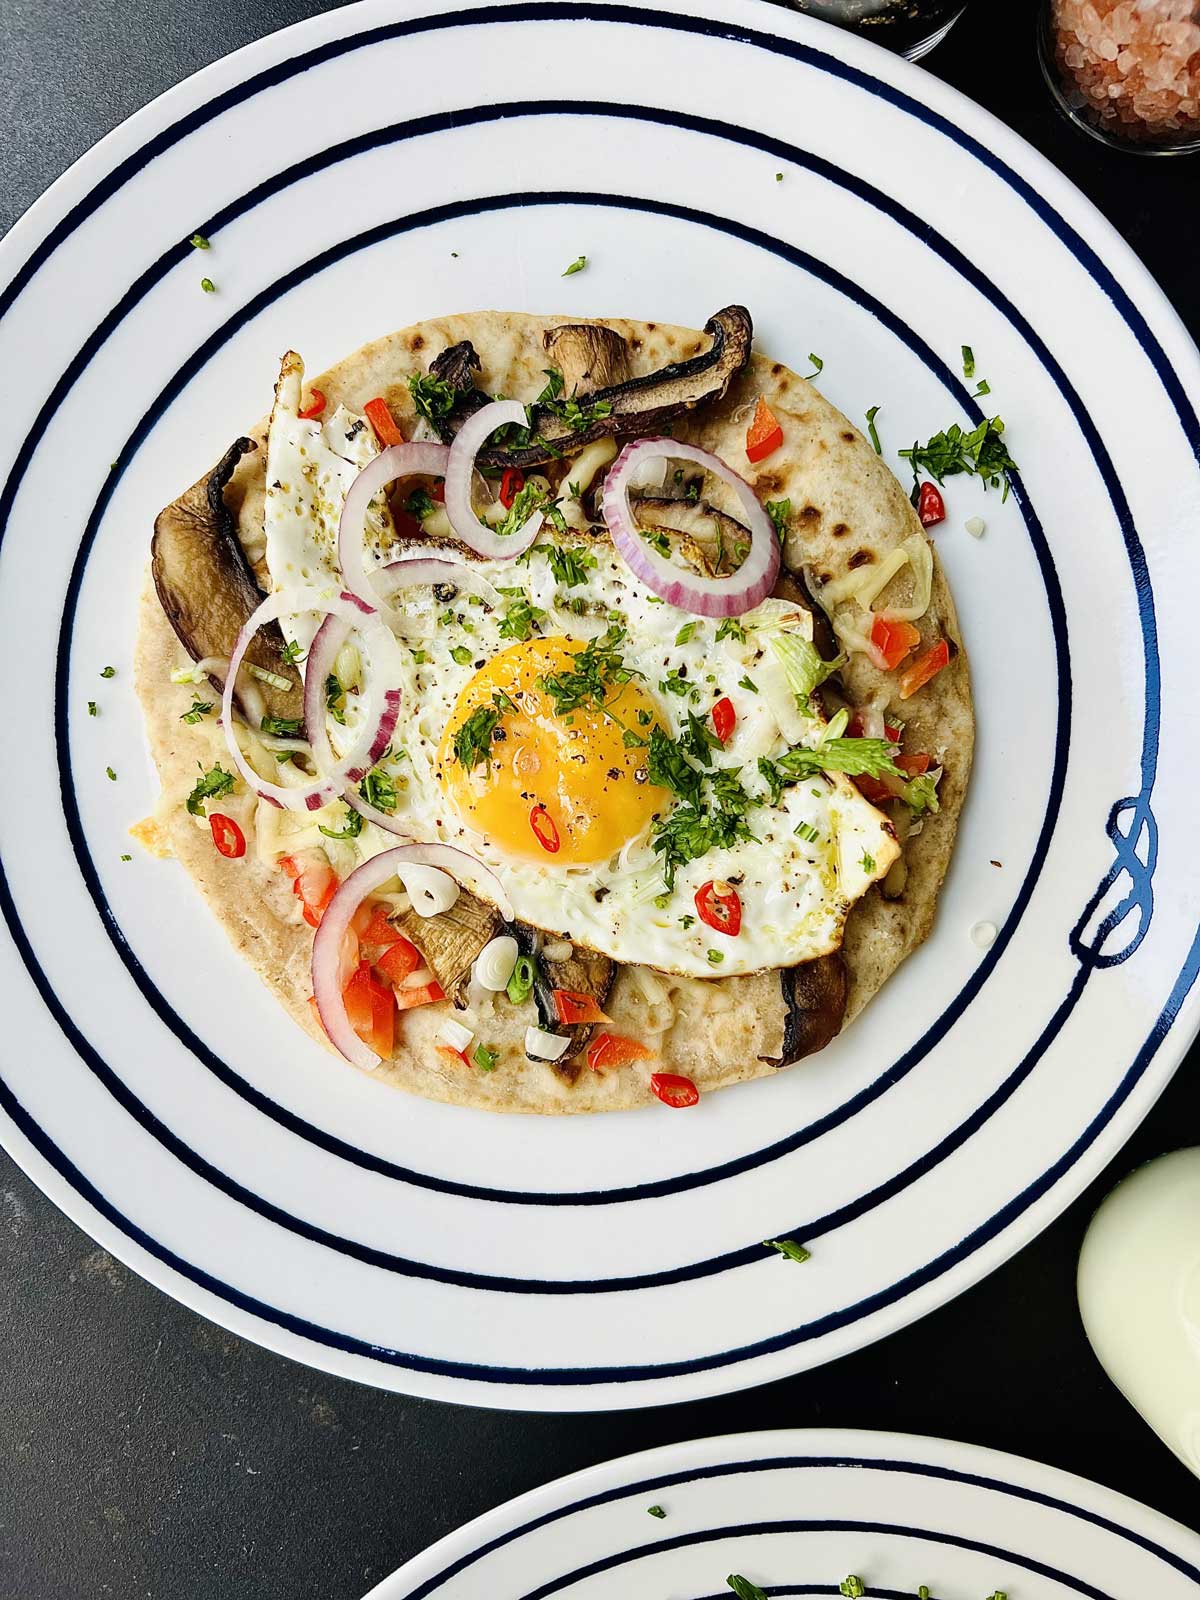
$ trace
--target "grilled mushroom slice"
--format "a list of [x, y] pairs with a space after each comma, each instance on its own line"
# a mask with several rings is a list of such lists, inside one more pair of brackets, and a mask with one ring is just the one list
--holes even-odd
[[707, 568], [713, 573], [729, 572], [738, 565], [737, 548], [749, 548], [751, 535], [743, 523], [705, 501], [662, 495], [644, 495], [631, 500], [631, 507], [640, 527], [675, 534], [692, 543], [702, 552]]
[[[237, 535], [235, 519], [224, 493], [242, 457], [257, 448], [252, 440], [241, 436], [233, 444], [213, 470], [162, 511], [156, 519], [152, 544], [152, 574], [160, 603], [178, 638], [194, 662], [208, 658], [229, 658], [243, 624], [264, 599]], [[287, 692], [259, 683], [268, 714], [282, 718], [302, 717], [302, 694], [294, 671], [283, 658], [284, 639], [276, 623], [262, 628], [248, 649], [246, 659], [297, 684]], [[221, 688], [221, 678], [214, 672], [211, 679]]]
[[521, 954], [536, 956], [536, 977], [533, 991], [541, 1027], [549, 1032], [568, 1037], [571, 1041], [561, 1058], [551, 1066], [566, 1082], [574, 1082], [582, 1068], [575, 1059], [589, 1042], [593, 1029], [593, 1024], [564, 1025], [560, 1022], [553, 998], [555, 988], [591, 995], [602, 1008], [610, 992], [616, 968], [611, 958], [573, 946], [571, 957], [561, 961], [549, 961], [538, 953], [538, 933], [524, 924], [515, 921], [506, 930], [516, 939]]
[[465, 1003], [465, 992], [475, 960], [484, 947], [499, 931], [502, 919], [497, 910], [463, 889], [448, 911], [424, 918], [411, 908], [393, 919], [400, 933], [417, 947], [447, 996], [460, 1006]]
[[[447, 347], [430, 365], [431, 374], [447, 383], [455, 393], [451, 414], [459, 423], [489, 401], [489, 396], [476, 387], [474, 375], [482, 369], [480, 359], [469, 339]], [[453, 435], [454, 429], [440, 421], [434, 425], [447, 442]]]
[[551, 365], [562, 374], [565, 394], [583, 396], [621, 386], [630, 380], [629, 343], [612, 329], [594, 324], [565, 324], [549, 330], [543, 336], [543, 343]]
[[[498, 468], [530, 468], [576, 454], [584, 447], [602, 437], [625, 438], [655, 433], [671, 420], [703, 404], [720, 399], [749, 359], [753, 334], [752, 318], [746, 308], [734, 305], [717, 312], [704, 327], [712, 343], [704, 353], [645, 375], [603, 385], [587, 391], [583, 417], [599, 404], [603, 413], [575, 428], [560, 415], [561, 403], [532, 407], [532, 439], [522, 447], [483, 449], [477, 458], [480, 465]], [[584, 325], [568, 325], [560, 351], [575, 371], [595, 377], [628, 369], [628, 345], [610, 330], [592, 329], [599, 338], [584, 339]], [[449, 416], [434, 424], [448, 443], [464, 418], [481, 404], [463, 388]], [[437, 358], [431, 370], [454, 351], [453, 361], [440, 374], [458, 390], [458, 378], [473, 370], [474, 350], [465, 342], [469, 356], [458, 344]]]
[[781, 1055], [777, 1058], [761, 1057], [768, 1063], [782, 1068], [824, 1048], [839, 1032], [845, 1012], [848, 984], [844, 960], [840, 951], [781, 970], [780, 975], [783, 999], [786, 1010]]

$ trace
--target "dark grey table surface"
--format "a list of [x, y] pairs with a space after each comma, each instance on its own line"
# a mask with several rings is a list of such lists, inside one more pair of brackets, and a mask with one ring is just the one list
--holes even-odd
[[[550, 1478], [631, 1450], [732, 1430], [811, 1425], [889, 1428], [959, 1438], [1024, 1454], [1098, 1479], [1200, 1529], [1200, 1487], [1109, 1385], [1086, 1344], [1075, 1304], [1072, 1272], [1082, 1232], [1099, 1196], [1137, 1161], [1200, 1138], [1199, 1054], [1194, 1048], [1166, 1094], [1108, 1173], [1057, 1222], [992, 1278], [915, 1326], [826, 1368], [744, 1394], [681, 1407], [580, 1417], [511, 1416], [388, 1396], [287, 1363], [198, 1318], [127, 1272], [62, 1217], [6, 1158], [0, 1154], [0, 1600], [64, 1600], [87, 1596], [353, 1600], [400, 1563], [468, 1518]], [[66, 166], [119, 120], [190, 72], [253, 38], [331, 7], [320, 0], [264, 0], [250, 8], [213, 0], [0, 0], [1, 230]], [[1200, 326], [1200, 158], [1152, 161], [1110, 152], [1074, 131], [1052, 110], [1035, 62], [1030, 0], [978, 0], [927, 67], [983, 103], [1051, 158], [1096, 202], [1140, 253], [1196, 334]]]

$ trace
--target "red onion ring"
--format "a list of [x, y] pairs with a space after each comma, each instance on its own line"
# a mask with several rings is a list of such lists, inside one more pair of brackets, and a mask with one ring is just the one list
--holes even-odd
[[[330, 1041], [349, 1062], [365, 1070], [373, 1070], [381, 1059], [362, 1042], [349, 1022], [342, 997], [341, 958], [346, 935], [357, 909], [370, 894], [394, 876], [404, 862], [437, 867], [449, 856], [468, 864], [476, 874], [494, 878], [489, 869], [452, 847], [438, 844], [408, 844], [391, 848], [363, 863], [342, 882], [325, 911], [314, 936], [311, 969], [314, 996], [323, 1027]], [[495, 879], [496, 902], [503, 915], [510, 920], [513, 914], [499, 881]]]
[[[338, 654], [355, 625], [355, 609], [363, 607], [361, 601], [345, 593], [338, 598], [346, 605], [346, 614], [330, 612], [321, 623], [309, 649], [305, 670], [303, 707], [310, 748], [319, 771], [332, 777], [340, 789], [345, 782], [358, 782], [383, 755], [391, 741], [398, 718], [400, 695], [398, 687], [385, 688], [381, 715], [375, 716], [376, 698], [369, 701], [362, 732], [350, 751], [339, 761], [333, 752], [326, 725], [326, 682], [333, 669]], [[375, 620], [371, 635], [379, 660], [372, 660], [371, 688], [384, 670], [384, 658], [391, 657], [392, 675], [396, 674], [395, 644], [389, 629], [367, 607], [367, 618]]]
[[369, 462], [357, 476], [346, 495], [339, 524], [337, 553], [344, 588], [357, 598], [374, 607], [378, 604], [365, 559], [364, 540], [367, 511], [373, 498], [389, 483], [413, 474], [446, 475], [450, 453], [448, 446], [432, 441], [419, 441], [388, 447]]
[[[668, 439], [644, 439], [625, 446], [605, 477], [602, 493], [602, 514], [614, 544], [630, 568], [655, 594], [680, 609], [702, 616], [721, 617], [740, 615], [756, 606], [774, 587], [781, 563], [780, 543], [771, 520], [750, 484], [714, 455], [695, 446]], [[679, 570], [654, 550], [640, 535], [629, 501], [629, 481], [634, 470], [657, 457], [695, 462], [727, 484], [734, 492], [746, 516], [751, 539], [750, 551], [736, 573], [729, 577], [709, 578]]]
[[488, 607], [496, 609], [501, 606], [502, 598], [492, 584], [467, 563], [446, 558], [402, 558], [380, 568], [377, 576], [385, 581], [380, 586], [380, 592], [390, 601], [401, 587], [448, 583], [460, 588], [466, 588], [479, 595]]
[[543, 520], [542, 511], [535, 511], [515, 534], [500, 535], [477, 519], [472, 504], [472, 486], [476, 454], [497, 429], [508, 424], [525, 427], [528, 423], [525, 407], [515, 401], [496, 401], [482, 407], [463, 423], [449, 449], [449, 459], [445, 473], [445, 506], [452, 526], [458, 538], [480, 556], [498, 560], [512, 560], [524, 553], [534, 542]]
[[[399, 706], [398, 689], [379, 693], [381, 668], [388, 648], [397, 649], [392, 635], [373, 610], [347, 594], [331, 600], [279, 592], [267, 598], [246, 621], [238, 635], [225, 677], [221, 713], [222, 727], [229, 753], [239, 774], [258, 796], [281, 809], [316, 811], [340, 795], [351, 769], [360, 767], [364, 757], [377, 747], [381, 754], [394, 732]], [[239, 669], [250, 643], [262, 625], [299, 610], [325, 611], [326, 616], [317, 637], [338, 618], [348, 632], [351, 624], [369, 627], [369, 637], [375, 641], [371, 692], [364, 720], [364, 730], [349, 755], [336, 763], [324, 729], [323, 676], [318, 715], [310, 713], [310, 680], [316, 682], [310, 651], [304, 690], [305, 717], [311, 746], [320, 767], [323, 752], [330, 766], [309, 784], [293, 788], [273, 784], [262, 778], [244, 758], [236, 737], [233, 714], [233, 696]]]

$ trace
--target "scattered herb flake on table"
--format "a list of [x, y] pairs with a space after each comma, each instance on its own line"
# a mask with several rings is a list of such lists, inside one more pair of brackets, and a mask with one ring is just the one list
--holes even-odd
[[585, 269], [588, 263], [588, 259], [586, 255], [581, 254], [568, 266], [562, 274], [563, 277], [571, 276]]
[[803, 1264], [811, 1259], [811, 1252], [797, 1241], [793, 1239], [763, 1240], [764, 1248], [769, 1248], [776, 1251], [785, 1258], [798, 1264]]

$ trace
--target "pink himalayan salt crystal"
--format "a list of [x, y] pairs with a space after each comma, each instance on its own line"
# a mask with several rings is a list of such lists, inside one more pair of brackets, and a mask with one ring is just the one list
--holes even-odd
[[1052, 0], [1051, 21], [1055, 54], [1068, 104], [1106, 125], [1119, 124], [1127, 137], [1145, 142], [1178, 142], [1200, 137], [1200, 0]]

